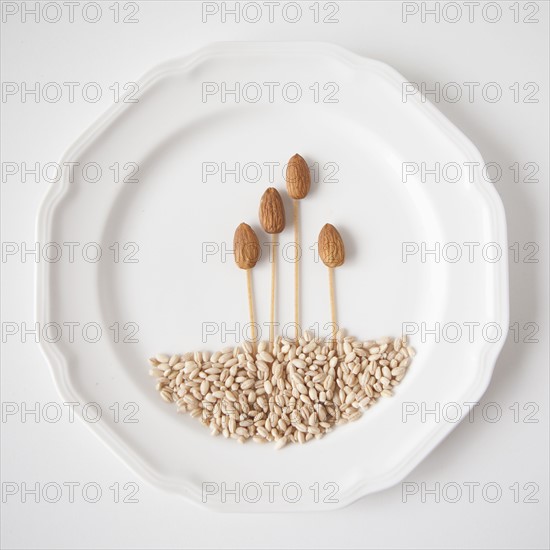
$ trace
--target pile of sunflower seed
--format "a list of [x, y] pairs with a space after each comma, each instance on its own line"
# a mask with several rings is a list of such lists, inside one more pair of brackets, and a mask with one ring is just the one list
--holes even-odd
[[178, 412], [188, 413], [210, 428], [212, 434], [235, 439], [242, 443], [250, 439], [258, 443], [276, 442], [275, 447], [279, 449], [292, 442], [304, 443], [314, 438], [320, 439], [335, 426], [356, 420], [381, 397], [391, 397], [394, 388], [403, 378], [415, 353], [404, 338], [385, 338], [362, 342], [338, 332], [335, 339], [327, 340], [313, 337], [307, 330], [298, 341], [291, 341], [278, 337], [271, 350], [268, 342], [261, 342], [256, 346], [249, 342], [213, 353], [205, 352], [191, 352], [179, 355], [160, 354], [149, 360], [151, 367], [150, 374], [156, 378], [156, 388], [164, 401], [175, 404]]

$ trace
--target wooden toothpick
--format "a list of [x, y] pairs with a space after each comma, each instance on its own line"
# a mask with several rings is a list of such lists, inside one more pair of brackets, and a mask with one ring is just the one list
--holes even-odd
[[246, 269], [248, 301], [250, 322], [252, 329], [252, 341], [255, 343], [257, 340], [257, 336], [255, 319], [254, 306], [253, 294], [252, 275], [252, 268]]
[[273, 349], [275, 334], [275, 313], [276, 291], [276, 283], [277, 261], [278, 251], [277, 253], [278, 243], [278, 234], [274, 233], [272, 236], [271, 281], [270, 317], [270, 348]]
[[270, 328], [269, 333], [270, 349], [273, 350], [275, 335], [275, 313], [276, 291], [276, 273], [278, 238], [278, 234], [284, 230], [285, 226], [285, 213], [282, 199], [278, 191], [274, 188], [270, 187], [264, 193], [260, 201], [259, 216], [260, 222], [265, 232], [272, 235], [271, 266], [271, 282], [270, 305]]
[[297, 335], [297, 339], [299, 336], [301, 331], [299, 330], [300, 322], [300, 260], [301, 254], [300, 249], [299, 207], [299, 200], [295, 199], [293, 201], [293, 218], [294, 230], [295, 250], [294, 277], [295, 285], [294, 290], [295, 296], [294, 309], [294, 313]]
[[300, 231], [299, 200], [305, 198], [310, 190], [311, 180], [309, 168], [305, 160], [299, 154], [295, 154], [288, 162], [286, 174], [286, 185], [288, 194], [293, 200], [293, 208], [294, 238], [296, 250], [294, 277], [295, 281], [295, 305], [294, 310], [297, 335], [297, 340], [301, 333], [300, 326], [300, 259], [301, 255], [300, 240]]
[[252, 228], [247, 223], [241, 223], [236, 229], [234, 237], [234, 249], [236, 265], [240, 268], [246, 270], [248, 302], [250, 320], [252, 331], [252, 341], [254, 345], [257, 340], [257, 335], [254, 311], [253, 289], [252, 280], [252, 269], [256, 264], [260, 255], [260, 248], [258, 239]]
[[332, 331], [332, 338], [335, 339], [337, 323], [336, 308], [335, 294], [334, 275], [334, 267], [328, 267], [329, 281], [330, 305], [331, 309]]
[[318, 242], [318, 247], [319, 255], [324, 264], [328, 267], [329, 279], [329, 290], [332, 325], [332, 339], [335, 340], [338, 329], [336, 311], [335, 287], [334, 280], [334, 268], [343, 265], [345, 258], [345, 250], [342, 238], [336, 228], [330, 224], [326, 224], [322, 229], [319, 235]]

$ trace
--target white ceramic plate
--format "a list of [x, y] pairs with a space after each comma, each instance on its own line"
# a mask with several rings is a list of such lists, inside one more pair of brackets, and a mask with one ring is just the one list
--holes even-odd
[[[65, 328], [59, 341], [41, 341], [63, 400], [101, 405], [102, 420], [91, 423], [92, 409], [86, 409], [87, 425], [131, 467], [157, 486], [213, 508], [244, 511], [304, 510], [337, 507], [401, 481], [458, 423], [422, 421], [417, 416], [403, 421], [404, 407], [477, 401], [487, 386], [504, 337], [492, 343], [477, 330], [471, 342], [464, 323], [494, 323], [507, 328], [508, 302], [505, 216], [497, 192], [481, 177], [482, 157], [472, 144], [431, 105], [418, 96], [402, 97], [403, 78], [388, 66], [325, 43], [235, 43], [214, 45], [155, 69], [139, 82], [138, 102], [117, 104], [76, 142], [63, 161], [80, 163], [72, 176], [68, 169], [49, 190], [38, 219], [38, 241], [59, 243], [64, 251], [60, 261], [38, 263], [37, 316], [40, 324], [56, 323]], [[328, 221], [342, 229], [349, 257], [336, 276], [340, 325], [361, 339], [400, 334], [405, 321], [427, 329], [453, 322], [465, 332], [455, 343], [453, 329], [439, 339], [419, 333], [410, 337], [418, 355], [393, 398], [382, 400], [355, 423], [340, 427], [322, 440], [274, 452], [272, 445], [240, 444], [211, 436], [198, 422], [161, 401], [148, 374], [147, 358], [156, 353], [220, 348], [236, 342], [230, 330], [247, 322], [244, 273], [236, 268], [229, 253], [235, 226], [245, 220], [257, 227], [257, 204], [268, 184], [284, 189], [283, 165], [295, 151], [317, 166], [311, 193], [302, 204], [303, 238], [303, 324], [318, 330], [329, 320], [326, 272], [311, 250], [321, 226]], [[402, 181], [403, 162], [470, 166], [455, 183], [423, 181], [419, 174]], [[452, 264], [456, 250], [448, 247], [441, 262], [401, 254], [404, 241], [431, 248], [439, 244], [479, 242], [472, 263], [465, 257]], [[292, 267], [289, 262], [280, 263], [279, 320], [292, 321]], [[265, 260], [254, 270], [258, 320], [267, 320], [269, 269]], [[486, 261], [480, 253], [485, 243], [497, 243], [503, 255], [499, 262]], [[115, 183], [116, 162], [123, 178], [138, 164], [137, 182]], [[102, 177], [94, 184], [95, 168], [79, 169], [90, 162], [102, 168]], [[92, 262], [96, 247], [85, 243], [99, 243], [102, 259]], [[68, 242], [77, 242], [74, 261], [70, 262]], [[280, 237], [283, 244], [292, 241], [291, 226]], [[234, 168], [240, 162], [240, 181], [226, 171]], [[66, 322], [79, 323], [72, 338]], [[239, 502], [226, 490], [238, 487]], [[102, 336], [96, 340], [95, 326], [101, 326]], [[215, 332], [204, 341], [203, 330]]]

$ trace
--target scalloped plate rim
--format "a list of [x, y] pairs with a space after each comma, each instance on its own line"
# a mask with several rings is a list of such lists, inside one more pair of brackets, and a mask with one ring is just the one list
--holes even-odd
[[[184, 56], [172, 59], [156, 66], [136, 81], [141, 92], [174, 71], [185, 71], [213, 55], [229, 55], [294, 52], [297, 47], [303, 53], [330, 55], [354, 66], [359, 70], [367, 65], [392, 84], [399, 84], [406, 80], [395, 69], [383, 62], [361, 56], [339, 46], [325, 42], [215, 42]], [[106, 425], [85, 423], [93, 433], [123, 461], [131, 470], [154, 486], [182, 496], [192, 503], [211, 510], [220, 510], [215, 506], [206, 506], [193, 486], [182, 481], [177, 483], [150, 467]], [[342, 508], [364, 496], [393, 486], [406, 477], [456, 426], [457, 422], [438, 425], [425, 441], [419, 441], [416, 452], [411, 454], [399, 465], [375, 483], [358, 482], [354, 490], [340, 495], [340, 501], [330, 509]], [[417, 94], [408, 98], [426, 116], [430, 117], [470, 159], [478, 163], [475, 171], [479, 172], [484, 162], [481, 154], [471, 141], [430, 102], [422, 102]], [[65, 357], [59, 350], [59, 346], [41, 340], [39, 346], [49, 365], [55, 385], [61, 397], [69, 401], [78, 400], [79, 394], [70, 381]], [[61, 203], [69, 184], [68, 175], [65, 170], [60, 181], [49, 185], [39, 209], [36, 227], [37, 242], [47, 242], [53, 213]], [[75, 140], [62, 157], [61, 163], [76, 156], [127, 109], [131, 107], [132, 103], [120, 103], [112, 106]], [[473, 402], [478, 401], [487, 389], [498, 357], [505, 342], [504, 337], [497, 344], [485, 345], [485, 350], [478, 358], [479, 373], [476, 383], [471, 386], [467, 400]], [[506, 223], [503, 204], [494, 186], [487, 181], [480, 185], [472, 186], [483, 198], [492, 215], [492, 229], [503, 244], [507, 243]], [[45, 291], [49, 282], [48, 264], [37, 262], [35, 272], [35, 318], [40, 323], [46, 323], [50, 297]], [[500, 321], [503, 327], [508, 325], [509, 307], [507, 257], [507, 246], [503, 246], [503, 251], [500, 287]], [[259, 513], [279, 510], [258, 510]], [[226, 509], [232, 513], [238, 509]], [[77, 409], [77, 417], [82, 417]], [[461, 419], [467, 414], [463, 411]]]

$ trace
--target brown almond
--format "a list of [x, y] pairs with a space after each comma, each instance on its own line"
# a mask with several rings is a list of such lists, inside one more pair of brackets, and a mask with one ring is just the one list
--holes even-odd
[[339, 267], [344, 263], [345, 257], [345, 250], [343, 241], [337, 229], [332, 224], [325, 224], [319, 235], [318, 246], [319, 254], [324, 264], [329, 267]]
[[285, 227], [285, 212], [281, 196], [275, 188], [269, 187], [264, 193], [261, 199], [259, 211], [259, 217], [261, 225], [265, 232], [269, 234], [274, 234], [281, 233]]
[[252, 269], [256, 264], [260, 255], [260, 248], [258, 239], [253, 229], [247, 223], [241, 223], [236, 229], [234, 237], [234, 247], [235, 261], [239, 268], [244, 269]]
[[286, 173], [286, 185], [289, 196], [293, 199], [303, 199], [309, 192], [311, 183], [310, 170], [305, 160], [299, 154], [295, 154], [288, 162]]

